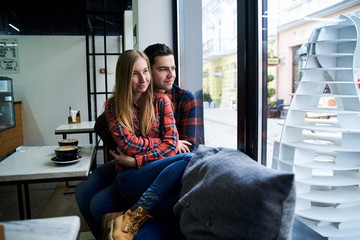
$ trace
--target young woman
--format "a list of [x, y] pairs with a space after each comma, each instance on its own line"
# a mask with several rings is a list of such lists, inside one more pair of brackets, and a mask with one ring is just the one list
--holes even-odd
[[[178, 138], [170, 100], [162, 93], [153, 93], [149, 63], [147, 58], [141, 51], [129, 50], [121, 54], [118, 60], [116, 68], [116, 81], [113, 97], [107, 100], [105, 107], [106, 119], [117, 148], [112, 150], [114, 160], [98, 168], [90, 175], [89, 179], [79, 184], [76, 190], [76, 198], [81, 212], [96, 239], [100, 239], [102, 234], [100, 226], [103, 215], [110, 212], [122, 211], [134, 206], [125, 214], [118, 217], [123, 225], [121, 233], [128, 239], [132, 239], [141, 224], [133, 225], [135, 218], [142, 224], [149, 214], [156, 215], [161, 212], [168, 211], [175, 202], [172, 196], [172, 192], [179, 187], [182, 174], [192, 155], [188, 153], [175, 155]], [[138, 212], [142, 212], [141, 219]], [[114, 176], [116, 171], [116, 182]]]

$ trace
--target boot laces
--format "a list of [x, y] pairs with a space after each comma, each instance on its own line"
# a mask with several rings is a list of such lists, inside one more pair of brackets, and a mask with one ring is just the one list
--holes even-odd
[[141, 216], [140, 214], [140, 216], [136, 216], [132, 219], [130, 219], [129, 225], [129, 229], [132, 233], [137, 234], [137, 233], [139, 229], [148, 219], [153, 218], [149, 215]]

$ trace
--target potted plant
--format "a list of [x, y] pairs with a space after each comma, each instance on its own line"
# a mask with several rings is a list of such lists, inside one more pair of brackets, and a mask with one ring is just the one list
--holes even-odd
[[276, 94], [276, 92], [275, 88], [273, 88], [269, 87], [269, 83], [271, 83], [274, 79], [275, 77], [271, 74], [269, 74], [267, 80], [267, 104], [268, 108], [267, 110], [267, 114], [269, 118], [272, 118], [276, 116], [276, 112], [272, 112], [268, 110], [272, 109], [276, 109], [276, 101], [270, 99]]
[[211, 96], [210, 93], [208, 93], [204, 92], [203, 95], [203, 102], [207, 104], [206, 105], [204, 104], [205, 107], [210, 107], [212, 102], [213, 101]]

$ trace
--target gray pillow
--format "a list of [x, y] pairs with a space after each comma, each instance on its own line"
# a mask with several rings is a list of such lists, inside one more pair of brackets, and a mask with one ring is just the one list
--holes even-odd
[[211, 148], [200, 145], [185, 171], [182, 180], [182, 186], [180, 199], [174, 207], [174, 213], [180, 217], [180, 229], [188, 240], [197, 239], [203, 240], [220, 239], [228, 240], [253, 239], [259, 240], [264, 239], [291, 239], [291, 231], [294, 218], [295, 197], [294, 174], [281, 172], [263, 166], [256, 162], [240, 151], [224, 148]]

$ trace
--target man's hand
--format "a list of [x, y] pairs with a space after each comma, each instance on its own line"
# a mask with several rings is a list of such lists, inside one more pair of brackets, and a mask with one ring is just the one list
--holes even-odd
[[185, 140], [179, 140], [178, 143], [179, 144], [178, 147], [177, 153], [185, 153], [190, 152], [190, 150], [188, 146], [191, 146], [191, 143]]
[[136, 167], [136, 162], [135, 158], [127, 155], [123, 153], [122, 152], [119, 148], [117, 148], [117, 152], [113, 150], [110, 150], [110, 154], [116, 159], [118, 163], [127, 167]]

